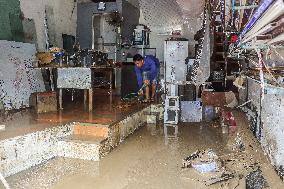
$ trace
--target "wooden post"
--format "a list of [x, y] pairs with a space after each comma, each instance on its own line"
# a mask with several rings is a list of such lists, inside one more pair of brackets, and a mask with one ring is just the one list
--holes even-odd
[[60, 88], [59, 91], [59, 109], [62, 110], [63, 108], [63, 104], [62, 106], [63, 102], [62, 99], [63, 101], [62, 96], [63, 94], [62, 89], [63, 88]]
[[92, 122], [93, 120], [93, 112], [89, 112], [89, 121]]
[[111, 106], [110, 110], [112, 107], [112, 88], [113, 82], [112, 84], [113, 79], [112, 75], [113, 77], [112, 73], [113, 75], [112, 70], [112, 68], [109, 73], [110, 75], [109, 74], [110, 84], [109, 99], [110, 97], [109, 101], [110, 99], [110, 108]]
[[89, 111], [91, 112], [93, 109], [93, 89], [89, 89]]
[[112, 79], [113, 81], [112, 74], [112, 68], [109, 73], [111, 74], [109, 76], [110, 82], [109, 81], [110, 86], [110, 92], [112, 92]]
[[54, 91], [55, 89], [54, 80], [53, 73], [53, 69], [51, 68], [47, 68], [49, 69], [50, 77], [50, 83], [51, 91]]
[[59, 110], [59, 122], [62, 123], [62, 112], [63, 111]]
[[84, 109], [87, 109], [87, 103], [88, 93], [88, 89], [84, 89]]

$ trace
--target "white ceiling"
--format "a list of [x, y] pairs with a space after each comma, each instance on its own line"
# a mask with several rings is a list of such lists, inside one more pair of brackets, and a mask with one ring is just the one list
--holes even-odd
[[[199, 17], [203, 10], [204, 4], [204, 0], [125, 0], [136, 6], [140, 5], [141, 12], [143, 13], [143, 23], [149, 26], [156, 27], [170, 27], [183, 24], [186, 20], [190, 20]], [[90, 0], [78, 0], [78, 2], [90, 2]], [[119, 0], [117, 1], [123, 1]]]
[[202, 12], [204, 8], [204, 5], [205, 1], [203, 0], [176, 0], [177, 4], [178, 3], [182, 10], [185, 17], [199, 17]]
[[186, 20], [196, 18], [202, 13], [204, 5], [204, 0], [139, 0], [140, 7], [142, 11], [144, 17], [144, 21], [146, 25], [158, 27], [159, 26], [167, 27], [168, 26], [180, 25], [184, 23], [185, 21]]

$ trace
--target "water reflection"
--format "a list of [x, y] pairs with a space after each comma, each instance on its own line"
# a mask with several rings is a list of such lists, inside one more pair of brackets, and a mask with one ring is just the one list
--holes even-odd
[[178, 141], [178, 125], [170, 124], [164, 124], [164, 130], [165, 144], [168, 145], [169, 143], [169, 141]]

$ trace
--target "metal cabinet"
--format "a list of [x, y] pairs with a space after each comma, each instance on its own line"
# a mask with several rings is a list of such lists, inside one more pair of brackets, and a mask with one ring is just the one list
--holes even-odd
[[176, 81], [185, 81], [186, 79], [186, 66], [185, 61], [188, 56], [188, 50], [189, 42], [187, 41], [165, 41], [164, 44], [164, 52], [165, 72], [165, 81], [167, 82], [171, 81], [171, 76], [172, 68], [174, 65], [175, 69], [175, 77]]

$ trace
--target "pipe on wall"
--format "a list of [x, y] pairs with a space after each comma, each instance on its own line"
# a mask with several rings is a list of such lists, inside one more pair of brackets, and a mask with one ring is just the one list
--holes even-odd
[[248, 23], [247, 23], [242, 32], [239, 39], [241, 40], [246, 33], [254, 26], [257, 21], [268, 8], [272, 3], [275, 0], [263, 0], [259, 7], [257, 9]]
[[276, 19], [284, 13], [284, 4], [283, 0], [276, 0], [267, 10], [263, 15], [250, 30], [244, 35], [244, 39], [245, 39], [257, 32], [262, 28]]

